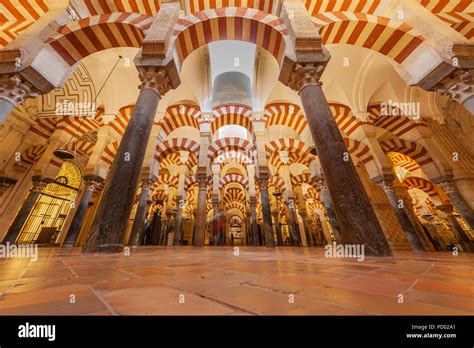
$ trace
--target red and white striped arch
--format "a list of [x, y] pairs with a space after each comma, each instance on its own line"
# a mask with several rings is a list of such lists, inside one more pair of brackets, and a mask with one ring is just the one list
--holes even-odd
[[437, 197], [441, 198], [439, 193], [439, 189], [430, 181], [423, 178], [417, 177], [409, 177], [402, 181], [404, 186], [405, 186], [410, 189], [413, 188], [417, 188], [423, 191], [428, 194], [429, 197]]
[[349, 137], [355, 134], [358, 128], [365, 123], [354, 116], [354, 115], [349, 107], [341, 104], [331, 103], [330, 108], [337, 123], [339, 128], [343, 133]]
[[207, 9], [213, 9], [225, 7], [235, 7], [250, 8], [259, 10], [263, 12], [272, 14], [276, 14], [278, 8], [279, 0], [206, 0], [181, 0], [182, 7], [185, 9], [186, 13], [200, 12]]
[[470, 0], [420, 0], [421, 5], [425, 7], [443, 21], [447, 23], [455, 30], [470, 40], [474, 37], [474, 3]]
[[[284, 181], [281, 177], [276, 175], [272, 175], [270, 178], [268, 183], [269, 187], [272, 186], [274, 187], [277, 192], [284, 192], [285, 190], [285, 185]], [[257, 183], [258, 185], [258, 182]]]
[[279, 125], [286, 126], [294, 130], [301, 135], [308, 123], [301, 109], [298, 105], [289, 103], [273, 103], [266, 106], [265, 111], [265, 116], [267, 119], [266, 123], [266, 127], [274, 126]]
[[120, 143], [119, 141], [114, 141], [106, 146], [102, 152], [101, 161], [110, 166], [113, 162], [119, 147]]
[[172, 187], [177, 188], [179, 180], [179, 178], [177, 175], [173, 176], [169, 174], [160, 174], [154, 185], [154, 189], [159, 189], [157, 188], [161, 185], [167, 185]]
[[255, 44], [270, 52], [280, 64], [282, 62], [286, 47], [287, 29], [280, 18], [256, 9], [239, 7], [227, 7], [225, 8], [211, 9], [191, 14], [179, 20], [173, 35], [178, 60], [182, 63], [193, 51], [209, 43], [222, 40], [234, 40], [243, 41]]
[[347, 149], [350, 154], [356, 158], [357, 158], [357, 160], [363, 164], [365, 164], [369, 162], [374, 159], [372, 155], [368, 146], [358, 141], [348, 138], [343, 138]]
[[162, 0], [74, 0], [72, 1], [76, 8], [80, 9], [80, 15], [87, 17], [104, 14], [108, 14], [120, 12], [125, 13], [136, 13], [148, 16], [152, 16], [156, 15], [160, 8]]
[[380, 146], [385, 153], [396, 152], [400, 153], [408, 157], [417, 162], [420, 167], [422, 167], [433, 162], [432, 158], [429, 155], [424, 147], [416, 143], [401, 139], [392, 138], [380, 142]]
[[398, 137], [402, 137], [407, 134], [411, 131], [417, 128], [426, 128], [427, 124], [426, 120], [422, 119], [418, 122], [413, 121], [410, 117], [404, 116], [389, 116], [381, 115], [381, 105], [373, 105], [368, 107], [368, 111], [372, 114], [373, 118], [373, 125], [380, 128], [384, 129], [392, 133]]
[[158, 123], [165, 134], [167, 136], [172, 132], [178, 128], [183, 127], [191, 127], [199, 129], [198, 119], [201, 113], [199, 107], [192, 105], [175, 105], [168, 107], [167, 112], [163, 119]]
[[21, 156], [21, 161], [31, 165], [35, 164], [41, 157], [45, 151], [47, 147], [47, 145], [32, 145], [23, 151], [20, 156]]
[[236, 187], [234, 187], [226, 189], [223, 195], [223, 199], [224, 203], [237, 202], [245, 202], [246, 200], [246, 195], [244, 190]]
[[135, 13], [110, 13], [82, 19], [59, 28], [57, 34], [45, 41], [68, 65], [72, 66], [84, 58], [94, 53], [111, 48], [122, 47], [140, 47], [146, 31], [151, 26], [152, 18], [147, 16]]
[[328, 12], [318, 14], [313, 16], [313, 21], [317, 27], [321, 27], [320, 32], [323, 44], [327, 45], [334, 44], [345, 44], [363, 47], [380, 53], [392, 59], [398, 63], [402, 64], [424, 41], [423, 37], [407, 24], [381, 17], [374, 16], [369, 14], [346, 12]]
[[42, 0], [32, 0], [28, 1], [22, 0], [2, 0], [0, 3], [0, 49], [4, 47], [18, 37], [21, 33], [27, 29], [49, 11], [48, 4], [47, 6], [48, 1]]
[[417, 162], [412, 159], [409, 157], [400, 153], [394, 152], [389, 152], [387, 155], [389, 159], [392, 163], [394, 166], [398, 166], [403, 168], [410, 172], [412, 172], [420, 169], [420, 167]]
[[291, 163], [300, 163], [306, 165], [310, 165], [308, 164], [316, 158], [310, 152], [311, 148], [303, 142], [296, 139], [282, 138], [281, 139], [275, 140], [266, 145], [266, 155], [269, 160], [269, 163], [273, 164], [275, 167], [279, 168], [281, 164], [279, 157], [279, 151], [288, 151], [291, 159]]
[[56, 126], [56, 130], [62, 130], [70, 135], [74, 138], [77, 139], [81, 138], [83, 135], [92, 131], [96, 130], [102, 126], [95, 118], [84, 116], [86, 117], [62, 117], [57, 121]]
[[38, 118], [35, 122], [37, 123], [31, 127], [29, 127], [31, 128], [28, 130], [44, 139], [48, 140], [50, 137], [54, 132], [56, 130], [57, 124], [60, 118], [59, 117], [56, 117], [52, 118]]
[[221, 178], [219, 182], [219, 190], [222, 190], [227, 184], [232, 183], [237, 183], [241, 184], [244, 188], [248, 189], [249, 182], [247, 178], [245, 176], [238, 174], [228, 174]]
[[111, 129], [118, 137], [122, 137], [124, 133], [130, 119], [133, 113], [135, 105], [127, 105], [129, 106], [122, 107], [119, 111], [119, 112], [113, 121], [112, 121], [108, 124]]
[[251, 119], [252, 115], [252, 111], [251, 108], [245, 105], [237, 104], [228, 104], [215, 107], [213, 111], [215, 118], [211, 124], [211, 131], [213, 135], [219, 128], [224, 126], [231, 125], [237, 125], [243, 127], [247, 129], [249, 133], [253, 133], [253, 127]]
[[227, 163], [232, 162], [238, 163], [244, 166], [248, 164], [252, 164], [253, 162], [252, 158], [251, 158], [245, 153], [241, 151], [227, 151], [215, 157], [214, 161], [211, 163], [216, 164], [220, 164], [221, 168], [227, 164]]
[[346, 12], [373, 14], [376, 10], [383, 0], [342, 0], [338, 1], [334, 0], [305, 0], [305, 5], [310, 15], [314, 16], [321, 13], [330, 12]]
[[182, 150], [189, 151], [190, 157], [194, 157], [196, 159], [198, 155], [200, 144], [192, 140], [185, 138], [171, 138], [173, 139], [168, 139], [164, 141], [156, 147], [156, 154], [155, 158], [159, 163], [163, 159], [168, 155], [175, 152]]
[[291, 182], [293, 186], [297, 186], [302, 184], [305, 183], [311, 185], [312, 185], [312, 183], [311, 174], [307, 173], [303, 173], [303, 174], [291, 176]]
[[78, 140], [80, 141], [70, 142], [66, 147], [67, 150], [75, 152], [80, 155], [88, 157], [91, 155], [95, 145], [94, 144], [87, 141]]
[[225, 205], [226, 210], [229, 211], [233, 209], [239, 210], [242, 214], [244, 214], [246, 209], [246, 206], [242, 203], [237, 201], [233, 201], [228, 203]]
[[227, 138], [218, 139], [213, 142], [209, 147], [208, 153], [208, 157], [211, 163], [213, 163], [216, 157], [230, 151], [238, 152], [241, 151], [249, 157], [251, 157], [251, 155], [255, 150], [255, 148], [248, 140], [237, 137], [225, 137]]

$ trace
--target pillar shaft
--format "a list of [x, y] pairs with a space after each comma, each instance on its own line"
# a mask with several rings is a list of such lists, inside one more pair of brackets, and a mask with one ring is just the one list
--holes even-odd
[[142, 181], [141, 192], [139, 198], [138, 204], [135, 215], [129, 240], [128, 245], [131, 246], [137, 246], [142, 243], [145, 230], [145, 224], [147, 209], [149, 193], [150, 193], [150, 186], [153, 182], [150, 180], [146, 179]]
[[271, 211], [269, 194], [268, 189], [268, 178], [264, 177], [260, 177], [260, 193], [262, 206], [263, 224], [263, 234], [264, 238], [265, 246], [270, 247], [275, 247], [272, 224]]
[[289, 227], [290, 235], [292, 240], [293, 246], [301, 246], [301, 241], [299, 233], [299, 229], [297, 223], [295, 210], [294, 205], [294, 201], [290, 200], [286, 202], [286, 203], [288, 207], [289, 217]]
[[474, 228], [474, 212], [461, 194], [453, 181], [449, 180], [438, 182], [438, 184], [449, 197], [456, 209], [464, 219], [468, 223], [473, 230]]
[[283, 243], [282, 231], [281, 227], [279, 213], [280, 212], [276, 211], [272, 213], [275, 223], [275, 231], [277, 238], [277, 245], [282, 247]]
[[382, 180], [381, 185], [385, 193], [392, 208], [395, 213], [409, 243], [413, 251], [423, 251], [425, 250], [420, 234], [422, 232], [417, 230], [417, 226], [413, 225], [405, 209], [406, 209], [404, 202], [400, 200], [395, 191], [394, 190], [392, 182], [387, 180]]
[[22, 206], [15, 217], [8, 231], [3, 240], [3, 243], [9, 242], [10, 243], [14, 243], [18, 236], [22, 228], [35, 204], [43, 189], [48, 183], [40, 179], [38, 181], [33, 177], [33, 186], [30, 191]]
[[260, 245], [260, 242], [258, 232], [257, 218], [256, 209], [256, 205], [255, 201], [253, 204], [251, 201], [250, 205], [251, 215], [251, 222], [252, 246], [256, 246]]
[[199, 186], [198, 198], [197, 205], [197, 210], [196, 225], [194, 239], [194, 246], [199, 247], [204, 247], [205, 236], [206, 218], [207, 218], [206, 213], [207, 190], [208, 178], [198, 178]]
[[215, 246], [219, 245], [219, 215], [218, 202], [213, 202], [213, 215], [212, 244]]
[[178, 203], [175, 226], [174, 241], [174, 245], [181, 245], [182, 243], [182, 238], [183, 234], [182, 223], [183, 210], [185, 202], [183, 199], [179, 199], [177, 203]]
[[[336, 240], [338, 243], [342, 240], [342, 236], [341, 231], [334, 207], [328, 190], [324, 183], [324, 180], [320, 180], [318, 183], [320, 187], [320, 193], [321, 201], [326, 210], [327, 215]], [[324, 220], [322, 223], [326, 223]]]
[[103, 195], [83, 250], [87, 253], [100, 252], [119, 252], [123, 250], [124, 235], [132, 207], [132, 201], [137, 189], [139, 178], [156, 112], [160, 98], [160, 91], [167, 91], [163, 81], [165, 73], [162, 69], [150, 68], [142, 71], [140, 76], [143, 82], [139, 96], [133, 113], [125, 131], [113, 163], [110, 169]]
[[91, 180], [86, 180], [85, 185], [84, 191], [79, 204], [76, 210], [72, 221], [63, 244], [63, 247], [73, 247], [75, 244], [78, 235], [81, 229], [88, 207], [92, 199], [95, 187], [100, 182], [101, 178], [97, 181]]
[[384, 256], [391, 255], [390, 248], [356, 171], [337, 125], [332, 114], [319, 82], [316, 78], [317, 73], [315, 66], [310, 65], [300, 68], [304, 74], [299, 78], [305, 80], [301, 87], [300, 94], [302, 102], [327, 185], [334, 206], [341, 231], [341, 243], [346, 244], [364, 244], [367, 255], [374, 256]]
[[302, 218], [305, 231], [306, 243], [308, 247], [311, 247], [315, 246], [315, 243], [313, 239], [313, 234], [311, 230], [311, 225], [308, 219], [308, 217], [307, 213], [302, 211], [300, 214]]

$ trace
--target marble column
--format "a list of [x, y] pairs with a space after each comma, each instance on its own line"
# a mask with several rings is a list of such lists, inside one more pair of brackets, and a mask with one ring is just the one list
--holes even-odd
[[252, 226], [251, 213], [252, 212], [248, 211], [246, 213], [246, 228], [248, 237], [247, 238], [247, 245], [249, 246], [253, 245], [253, 239]]
[[295, 204], [293, 199], [290, 199], [285, 202], [286, 206], [287, 204], [289, 215], [289, 231], [293, 246], [301, 246], [301, 241], [299, 233], [299, 229], [297, 224], [295, 208]]
[[256, 204], [256, 198], [254, 197], [250, 197], [250, 202], [249, 202], [251, 214], [251, 223], [252, 245], [255, 246], [259, 246], [260, 244], [257, 221]]
[[182, 234], [183, 236], [182, 221], [183, 209], [185, 204], [185, 200], [180, 198], [177, 202], [177, 209], [175, 225], [174, 240], [174, 245], [182, 245]]
[[219, 201], [217, 200], [213, 200], [213, 229], [212, 227], [213, 234], [212, 241], [212, 245], [216, 246], [219, 245]]
[[139, 96], [132, 115], [126, 128], [107, 178], [106, 185], [86, 242], [83, 248], [83, 253], [100, 253], [119, 252], [123, 251], [124, 236], [138, 184], [140, 178], [140, 174], [159, 101], [162, 95], [172, 88], [171, 78], [169, 71], [172, 61], [167, 67], [139, 67], [139, 75], [141, 82]]
[[85, 180], [84, 191], [69, 228], [66, 237], [62, 246], [65, 247], [74, 247], [76, 239], [81, 229], [88, 208], [93, 196], [94, 190], [99, 183], [103, 182], [103, 178], [96, 176], [87, 176], [83, 179]]
[[342, 244], [364, 244], [366, 256], [392, 256], [391, 250], [375, 213], [353, 164], [339, 129], [321, 87], [320, 78], [330, 57], [324, 49], [314, 54], [316, 60], [312, 62], [293, 62], [287, 57], [280, 75], [280, 81], [299, 92], [310, 130], [317, 151], [323, 174], [333, 202], [340, 228]]
[[328, 244], [328, 243], [324, 234], [322, 223], [326, 223], [325, 221], [323, 222], [318, 214], [314, 214], [313, 223], [314, 221], [315, 229], [314, 240], [315, 246], [323, 246]]
[[442, 181], [438, 181], [436, 182], [443, 190], [449, 197], [456, 209], [467, 223], [469, 224], [472, 229], [474, 229], [474, 212], [461, 194], [458, 189], [453, 180], [444, 180]]
[[7, 117], [13, 110], [17, 105], [23, 103], [26, 98], [34, 98], [38, 95], [38, 91], [28, 82], [24, 79], [18, 74], [8, 74], [6, 75], [0, 75], [0, 124], [2, 124]]
[[198, 193], [196, 225], [194, 239], [194, 246], [199, 247], [203, 247], [205, 239], [205, 230], [207, 217], [206, 212], [207, 195], [208, 177], [202, 177], [197, 179], [199, 184], [199, 189]]
[[145, 232], [145, 223], [148, 203], [150, 191], [150, 187], [154, 181], [148, 178], [141, 180], [141, 190], [138, 203], [133, 223], [131, 232], [128, 243], [129, 246], [136, 246], [140, 245], [141, 241], [143, 240], [143, 236]]
[[2, 242], [3, 243], [9, 242], [10, 243], [14, 243], [18, 236], [29, 215], [42, 191], [47, 184], [53, 180], [41, 177], [32, 177], [32, 187], [22, 206], [18, 212]]
[[306, 211], [301, 210], [300, 213], [300, 215], [302, 218], [305, 231], [306, 243], [308, 247], [314, 247], [315, 245], [315, 243], [313, 239], [313, 234], [311, 229], [311, 225], [308, 219], [308, 215]]
[[261, 174], [259, 178], [260, 186], [260, 194], [262, 206], [263, 224], [263, 234], [264, 242], [266, 247], [275, 247], [275, 243], [274, 239], [272, 223], [271, 210], [269, 194], [268, 189], [268, 180], [269, 178]]
[[318, 179], [317, 182], [318, 187], [320, 190], [320, 199], [326, 211], [329, 221], [337, 242], [339, 243], [342, 239], [342, 235], [336, 214], [331, 198], [324, 179]]
[[275, 231], [277, 238], [277, 244], [278, 246], [282, 246], [283, 245], [283, 241], [282, 232], [280, 221], [279, 211], [273, 211], [272, 213], [275, 223], [275, 227], [276, 231]]
[[153, 228], [151, 240], [151, 245], [159, 245], [160, 240], [162, 231], [162, 225], [161, 212], [159, 209], [155, 214]]
[[395, 213], [409, 243], [413, 251], [425, 251], [424, 245], [420, 233], [424, 233], [424, 231], [418, 231], [418, 226], [414, 226], [408, 215], [406, 210], [405, 203], [401, 200], [400, 200], [395, 191], [393, 185], [393, 179], [387, 179], [376, 183], [382, 187], [389, 202], [392, 208]]
[[448, 205], [445, 205], [438, 208], [445, 213], [449, 222], [454, 233], [461, 245], [464, 251], [469, 252], [474, 252], [474, 246], [472, 241], [469, 236], [466, 232], [461, 226], [454, 215], [453, 212], [452, 206]]

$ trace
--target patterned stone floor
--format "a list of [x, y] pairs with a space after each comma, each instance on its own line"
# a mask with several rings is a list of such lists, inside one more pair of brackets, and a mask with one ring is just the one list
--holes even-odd
[[[362, 263], [352, 259], [325, 258], [323, 248], [283, 248], [271, 249], [242, 246], [237, 257], [231, 247], [195, 249], [191, 247], [141, 247], [132, 249], [130, 256], [118, 255], [81, 255], [80, 249], [40, 249], [39, 259], [35, 263], [25, 259], [0, 259], [0, 315], [28, 314], [33, 315], [85, 315], [263, 315], [372, 315], [474, 315], [474, 255], [461, 254], [396, 252], [394, 258], [366, 258]], [[403, 294], [403, 303], [398, 302]]]

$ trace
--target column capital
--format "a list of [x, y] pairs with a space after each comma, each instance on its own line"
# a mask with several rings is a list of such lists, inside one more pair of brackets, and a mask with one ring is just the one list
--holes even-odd
[[[458, 68], [453, 70], [450, 74], [446, 76], [433, 86], [429, 90], [435, 91], [443, 95], [448, 96], [452, 99], [464, 105], [468, 100], [474, 98], [474, 78], [473, 80], [474, 69], [462, 69]], [[474, 110], [470, 109], [471, 113]]]
[[315, 183], [317, 187], [320, 191], [323, 190], [327, 190], [327, 186], [325, 180], [322, 178], [316, 178], [318, 179], [314, 179]]
[[448, 178], [445, 178], [443, 179], [435, 182], [446, 194], [454, 193], [458, 191], [454, 181], [453, 180]]
[[28, 98], [33, 98], [37, 97], [40, 92], [29, 82], [19, 74], [7, 74], [3, 75], [0, 75], [0, 99], [6, 100], [15, 105], [22, 103]]
[[294, 62], [286, 56], [280, 74], [279, 80], [290, 88], [298, 92], [300, 92], [305, 86], [314, 85], [321, 86], [321, 77], [329, 60], [329, 56], [323, 60], [310, 62]]
[[174, 60], [170, 60], [166, 65], [136, 65], [139, 72], [139, 78], [141, 82], [139, 89], [150, 89], [162, 96], [166, 94], [170, 90], [178, 87], [180, 83], [179, 74]]

